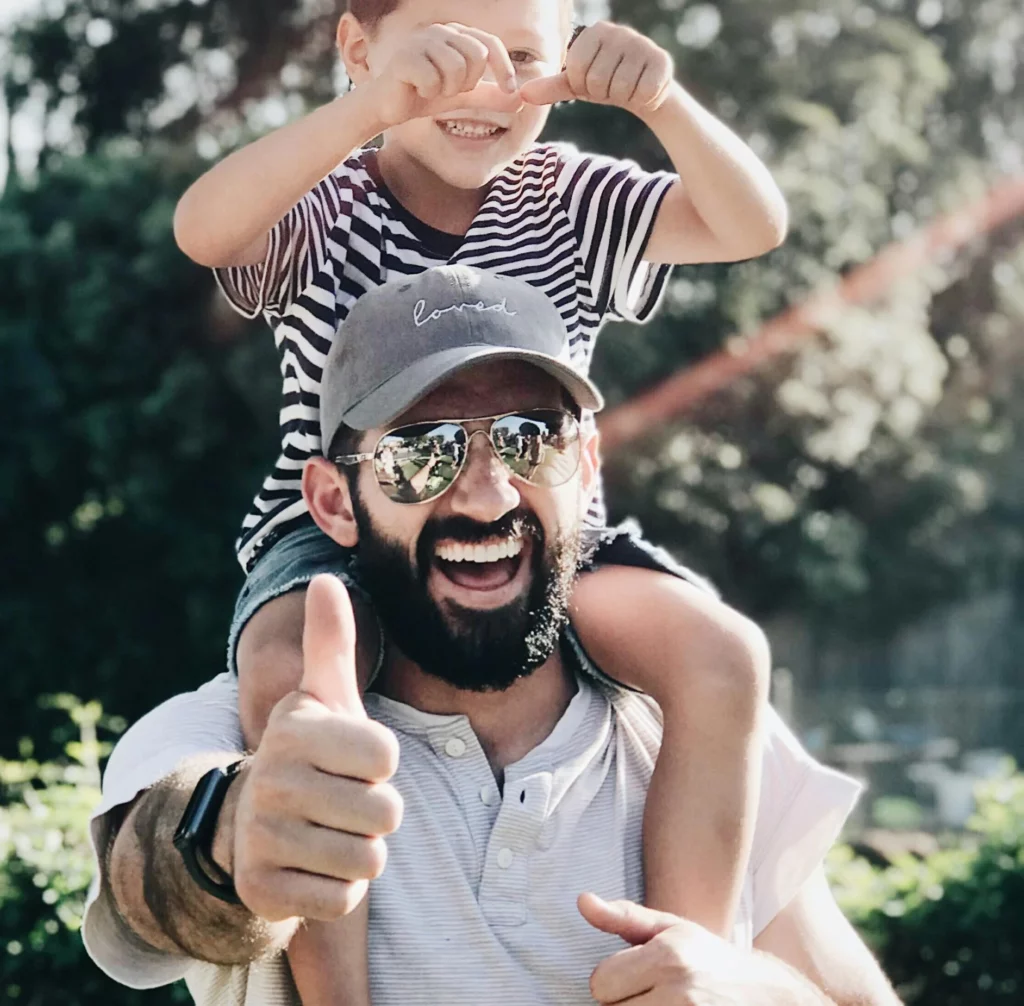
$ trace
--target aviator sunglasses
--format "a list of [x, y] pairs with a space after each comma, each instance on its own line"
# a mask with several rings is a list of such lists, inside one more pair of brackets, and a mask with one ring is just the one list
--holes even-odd
[[[465, 463], [472, 438], [478, 434], [488, 436], [495, 454], [513, 476], [536, 486], [552, 488], [565, 484], [578, 470], [580, 459], [580, 433], [578, 421], [571, 413], [557, 409], [538, 409], [475, 419], [430, 421], [397, 427], [383, 434], [372, 452], [331, 457], [332, 464], [350, 466], [372, 460], [377, 482], [389, 500], [404, 504], [420, 504], [437, 499], [453, 485]], [[486, 425], [469, 431], [467, 426]]]

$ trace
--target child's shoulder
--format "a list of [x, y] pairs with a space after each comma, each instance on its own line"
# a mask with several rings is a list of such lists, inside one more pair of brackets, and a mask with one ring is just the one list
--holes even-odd
[[374, 184], [377, 150], [372, 147], [364, 147], [356, 150], [338, 164], [331, 172], [329, 177], [348, 180], [365, 186]]

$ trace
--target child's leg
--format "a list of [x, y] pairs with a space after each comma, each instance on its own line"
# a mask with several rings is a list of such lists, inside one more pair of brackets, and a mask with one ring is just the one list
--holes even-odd
[[368, 914], [368, 895], [350, 915], [335, 923], [307, 923], [298, 929], [287, 950], [288, 961], [302, 1006], [370, 1006], [369, 970], [367, 948]]
[[[253, 750], [259, 742], [273, 708], [286, 695], [297, 688], [302, 678], [302, 643], [305, 589], [291, 591], [263, 604], [242, 628], [235, 654], [239, 679], [239, 710], [247, 747]], [[359, 907], [344, 919], [333, 923], [310, 922], [298, 930], [288, 949], [289, 963], [302, 1006], [370, 1006], [367, 942], [368, 898], [364, 898]], [[369, 606], [353, 597], [357, 629], [357, 672], [362, 693], [375, 665], [379, 641], [376, 618]]]
[[748, 861], [760, 784], [760, 721], [767, 694], [771, 660], [764, 635], [755, 625], [704, 591], [672, 575], [641, 568], [607, 566], [582, 576], [573, 595], [573, 623], [583, 644], [600, 669], [617, 680], [647, 692], [660, 704], [664, 717], [664, 740], [647, 796], [644, 824], [644, 852], [647, 904], [686, 917], [723, 936], [730, 935]]

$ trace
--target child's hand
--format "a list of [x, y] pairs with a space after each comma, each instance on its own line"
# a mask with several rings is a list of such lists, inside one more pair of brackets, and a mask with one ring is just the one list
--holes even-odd
[[[367, 85], [376, 92], [376, 107], [386, 127], [399, 125], [411, 119], [437, 115], [460, 108], [470, 107], [500, 111], [516, 111], [522, 107], [514, 67], [502, 41], [488, 33], [456, 23], [432, 25], [417, 32], [393, 57], [381, 75]], [[482, 80], [489, 67], [495, 84]]]
[[665, 100], [674, 80], [673, 61], [667, 52], [645, 37], [629, 27], [608, 22], [601, 22], [584, 29], [569, 49], [565, 68], [560, 74], [526, 82], [519, 91], [523, 100], [531, 104], [546, 105], [564, 101], [579, 100], [621, 107], [641, 117], [657, 110]]

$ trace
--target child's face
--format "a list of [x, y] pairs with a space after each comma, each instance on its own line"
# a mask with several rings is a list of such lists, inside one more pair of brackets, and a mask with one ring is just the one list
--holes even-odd
[[[381, 21], [369, 39], [367, 61], [374, 76], [382, 72], [398, 49], [407, 44], [412, 33], [433, 24], [455, 22], [493, 34], [505, 44], [520, 82], [558, 73], [563, 66], [571, 29], [569, 5], [561, 0], [407, 0]], [[488, 184], [503, 167], [535, 142], [544, 127], [550, 109], [526, 104], [518, 113], [501, 113], [465, 108], [438, 117], [415, 119], [387, 131], [387, 143], [398, 147], [448, 184], [461, 189], [478, 189]]]

